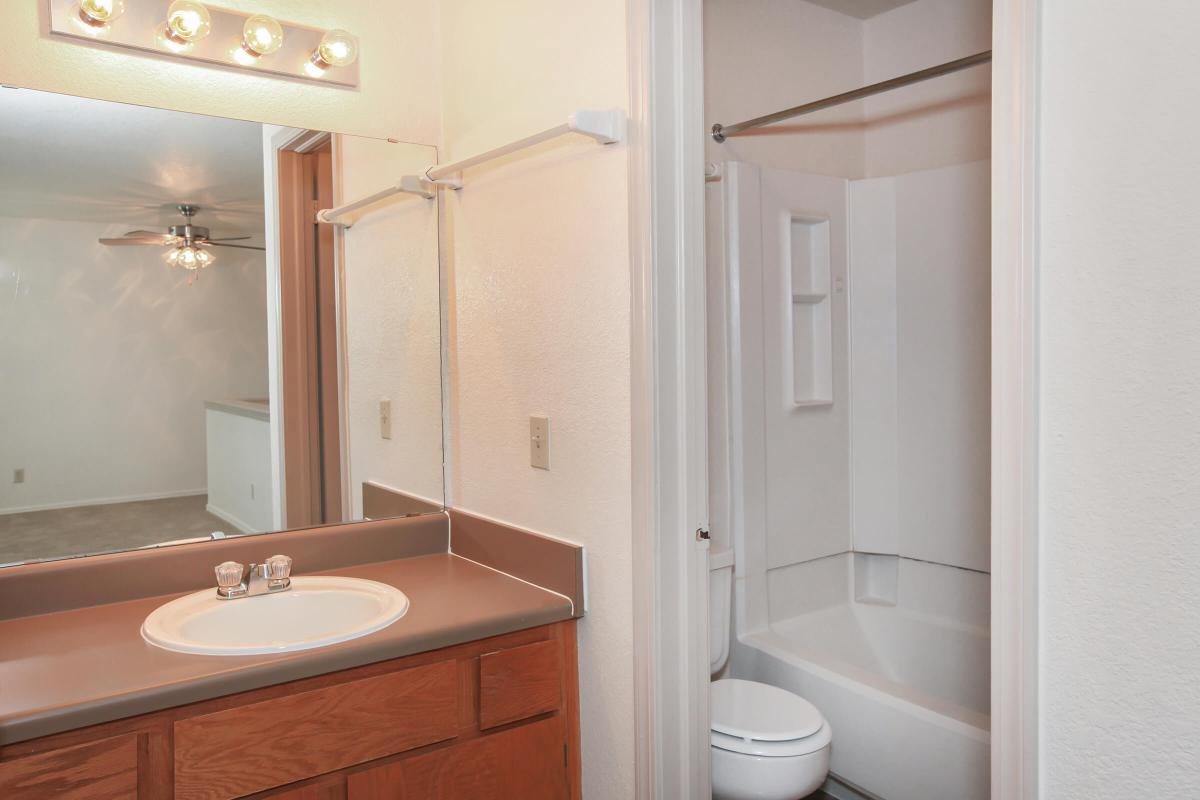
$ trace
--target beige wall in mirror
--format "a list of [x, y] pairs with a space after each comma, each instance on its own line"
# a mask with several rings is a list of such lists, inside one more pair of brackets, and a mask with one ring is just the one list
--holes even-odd
[[0, 565], [436, 510], [442, 506], [441, 326], [436, 202], [407, 196], [384, 201], [350, 229], [316, 224], [314, 210], [377, 190], [404, 173], [436, 163], [436, 148], [88, 99], [34, 90], [0, 89], [0, 173], [0, 461]]

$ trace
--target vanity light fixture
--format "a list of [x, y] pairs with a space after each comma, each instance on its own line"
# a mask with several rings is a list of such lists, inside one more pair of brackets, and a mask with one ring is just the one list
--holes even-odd
[[310, 59], [310, 63], [322, 73], [330, 67], [341, 67], [350, 65], [357, 59], [358, 47], [355, 39], [349, 32], [339, 29], [334, 29], [325, 33]]
[[168, 10], [165, 37], [177, 45], [188, 45], [203, 39], [211, 32], [212, 24], [211, 14], [204, 5], [193, 0], [174, 0]]
[[117, 19], [125, 12], [125, 0], [80, 0], [78, 12], [80, 19], [88, 25], [95, 27], [102, 27]]
[[255, 11], [226, 7], [221, 4], [254, 6], [254, 0], [99, 0], [22, 0], [27, 3], [50, 6], [50, 35], [93, 46], [119, 47], [152, 55], [251, 71], [259, 75], [304, 80], [328, 86], [358, 87], [360, 78], [359, 41], [346, 30], [308, 26]]
[[275, 53], [282, 47], [284, 39], [284, 32], [280, 23], [270, 16], [260, 14], [248, 17], [243, 29], [243, 37], [241, 48], [245, 53], [255, 59]]

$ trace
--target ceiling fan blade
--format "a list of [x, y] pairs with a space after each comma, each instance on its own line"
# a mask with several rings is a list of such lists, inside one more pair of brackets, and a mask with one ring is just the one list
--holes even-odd
[[160, 235], [154, 238], [143, 237], [100, 238], [98, 241], [102, 244], [110, 246], [161, 246], [171, 243], [164, 240], [163, 236]]
[[163, 238], [169, 236], [169, 234], [165, 234], [161, 232], [142, 230], [136, 230], [134, 231], [130, 231], [123, 235], [126, 237], [154, 237]]
[[215, 242], [236, 241], [250, 239], [254, 237], [247, 235], [245, 236], [226, 237], [216, 238], [209, 238], [204, 241], [208, 242]]
[[204, 246], [219, 247], [254, 250], [261, 251], [265, 251], [266, 247], [243, 245], [227, 244], [210, 240], [202, 243]]

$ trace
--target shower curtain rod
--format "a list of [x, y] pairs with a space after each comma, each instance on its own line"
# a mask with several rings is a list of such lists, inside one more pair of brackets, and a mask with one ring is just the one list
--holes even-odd
[[712, 138], [719, 143], [744, 131], [849, 102], [952, 73], [992, 61], [992, 52], [988, 50], [973, 55], [843, 93], [738, 123], [728, 125], [714, 124], [711, 131]]

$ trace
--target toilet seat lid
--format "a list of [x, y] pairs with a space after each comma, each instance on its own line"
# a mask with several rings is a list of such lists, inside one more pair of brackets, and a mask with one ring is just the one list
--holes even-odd
[[807, 738], [817, 733], [823, 726], [824, 720], [818, 709], [806, 700], [784, 689], [766, 684], [738, 679], [723, 679], [710, 683], [711, 731], [746, 740], [766, 742], [781, 742]]

